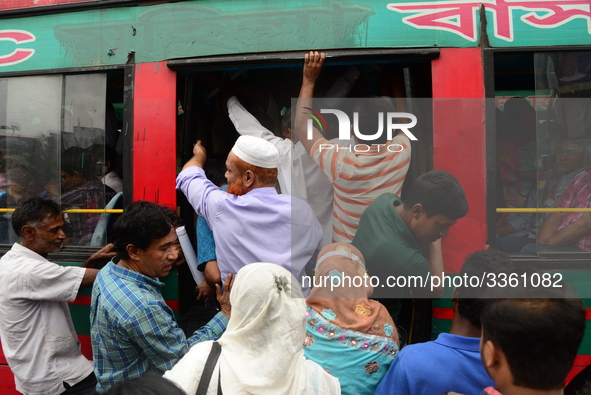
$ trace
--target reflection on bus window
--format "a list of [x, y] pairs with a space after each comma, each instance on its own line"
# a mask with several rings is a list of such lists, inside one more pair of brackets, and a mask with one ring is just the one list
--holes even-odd
[[[591, 251], [591, 212], [585, 211], [591, 208], [591, 172], [590, 168], [591, 124], [591, 52], [566, 52], [562, 53], [538, 53], [534, 55], [535, 81], [535, 90], [528, 100], [534, 106], [536, 133], [534, 137], [536, 148], [534, 156], [536, 176], [529, 188], [523, 188], [522, 192], [526, 192], [523, 204], [513, 206], [527, 209], [545, 209], [540, 212], [505, 213], [497, 228], [497, 247], [504, 252], [530, 254], [540, 252], [582, 252]], [[519, 156], [514, 156], [518, 162], [529, 159], [525, 152], [519, 152]], [[568, 208], [568, 213], [559, 211]]]
[[[0, 79], [0, 150], [5, 161], [3, 193], [0, 202], [0, 208], [14, 208], [21, 198], [28, 195], [52, 195], [56, 193], [59, 141], [59, 133], [61, 126], [60, 104], [62, 100], [62, 76], [57, 76], [29, 77]], [[10, 224], [11, 212], [0, 212], [0, 243], [12, 243], [18, 240]]]
[[[121, 149], [118, 145], [120, 135], [113, 105], [107, 102], [112, 93], [108, 87], [107, 73], [64, 76], [60, 75], [10, 78], [0, 79], [0, 208], [4, 209], [0, 214], [0, 243], [13, 243], [18, 239], [10, 224], [11, 211], [24, 196], [34, 195], [54, 199], [65, 209], [104, 209], [116, 193], [109, 184], [121, 191], [123, 182], [116, 171]], [[104, 227], [96, 228], [104, 214], [99, 213], [73, 212], [65, 214], [67, 245], [93, 246], [92, 239], [105, 241], [106, 237], [96, 237], [96, 231], [107, 232]]]
[[[97, 158], [93, 154], [92, 150], [94, 146], [84, 149], [74, 146], [63, 151], [62, 156], [61, 175], [62, 187], [61, 204], [63, 209], [85, 209], [104, 208], [107, 202], [115, 196], [115, 191], [101, 182], [96, 176], [96, 168]], [[66, 233], [69, 237], [69, 245], [88, 245], [100, 218], [100, 214], [72, 213], [65, 214], [67, 228]]]
[[[552, 159], [554, 163], [549, 171], [541, 172], [539, 176], [540, 180], [529, 192], [524, 208], [558, 208], [563, 207], [572, 208], [576, 207], [570, 199], [575, 191], [575, 181], [586, 175], [589, 158], [588, 144], [582, 141], [570, 140], [563, 140], [558, 143], [558, 149]], [[549, 236], [566, 227], [568, 223], [550, 225], [565, 213], [525, 213], [521, 212], [509, 219], [498, 229], [511, 232], [497, 238], [497, 248], [507, 253], [533, 253], [537, 250], [552, 251], [580, 251], [579, 249], [566, 245], [547, 245], [557, 241]], [[536, 242], [537, 238], [545, 245], [540, 245], [536, 248]], [[569, 214], [571, 222], [577, 214]], [[578, 188], [582, 187], [579, 181]], [[568, 200], [565, 196], [571, 196]], [[567, 244], [563, 240], [561, 244]]]
[[535, 165], [536, 153], [536, 116], [535, 111], [527, 100], [520, 98], [510, 98], [504, 105], [504, 110], [497, 119], [497, 145], [498, 149], [497, 158], [498, 169], [502, 180], [503, 197], [506, 207], [523, 207], [528, 193], [536, 179], [536, 169]]
[[[591, 208], [591, 171], [587, 166], [589, 162], [589, 140], [572, 140], [560, 140], [556, 158], [558, 171], [553, 179], [549, 177], [547, 182], [559, 180], [554, 190], [555, 194], [554, 199], [556, 208]], [[538, 251], [562, 251], [566, 252], [591, 251], [591, 212], [556, 212], [544, 217], [538, 233], [537, 244], [529, 245], [524, 248], [523, 253], [532, 253]]]

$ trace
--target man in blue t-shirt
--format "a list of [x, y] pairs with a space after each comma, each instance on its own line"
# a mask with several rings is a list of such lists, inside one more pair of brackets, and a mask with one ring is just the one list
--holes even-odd
[[[483, 389], [493, 385], [493, 381], [485, 370], [480, 358], [479, 347], [481, 331], [480, 320], [480, 313], [483, 307], [483, 299], [478, 299], [484, 289], [457, 287], [452, 298], [454, 314], [450, 333], [441, 333], [436, 340], [407, 346], [397, 356], [374, 394], [379, 395], [393, 394], [402, 395], [428, 395], [452, 392], [468, 395], [479, 395]], [[492, 273], [512, 266], [508, 256], [491, 248], [471, 254], [466, 260], [460, 274], [463, 278], [476, 276], [480, 279], [484, 273]]]

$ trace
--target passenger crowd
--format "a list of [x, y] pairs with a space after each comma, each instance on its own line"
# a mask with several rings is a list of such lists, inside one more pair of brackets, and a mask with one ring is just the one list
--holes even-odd
[[[496, 206], [517, 209], [591, 208], [591, 169], [588, 167], [590, 140], [562, 129], [558, 135], [551, 134], [542, 141], [536, 140], [536, 129], [549, 129], [548, 121], [537, 127], [536, 112], [526, 100], [521, 98], [511, 98], [505, 104], [505, 110], [497, 116], [498, 139], [497, 146], [497, 161], [500, 197]], [[534, 253], [538, 251], [567, 252], [580, 252], [591, 251], [591, 218], [589, 212], [556, 212], [548, 213], [521, 212], [504, 214], [498, 219], [496, 247], [502, 251], [508, 253]], [[539, 152], [544, 152], [544, 144], [557, 147], [553, 164], [544, 164], [544, 171], [538, 173], [536, 161]]]
[[[19, 241], [0, 260], [0, 336], [4, 353], [15, 377], [17, 390], [27, 395], [82, 394], [333, 394], [561, 394], [585, 331], [586, 307], [566, 282], [559, 288], [455, 287], [452, 298], [454, 315], [450, 332], [440, 334], [435, 341], [406, 345], [405, 329], [396, 325], [403, 297], [441, 298], [445, 287], [373, 287], [367, 278], [374, 277], [384, 284], [389, 276], [441, 276], [443, 272], [442, 240], [459, 218], [466, 216], [468, 204], [462, 187], [451, 173], [435, 170], [419, 176], [403, 200], [399, 197], [409, 167], [411, 143], [403, 132], [392, 137], [403, 150], [391, 153], [382, 141], [369, 152], [318, 149], [321, 144], [332, 144], [309, 122], [315, 85], [324, 62], [324, 54], [313, 52], [305, 56], [303, 79], [292, 130], [289, 112], [282, 132], [285, 138], [276, 137], [242, 106], [228, 85], [219, 87], [226, 97], [229, 116], [240, 134], [225, 162], [225, 180], [219, 176], [219, 165], [208, 163], [206, 148], [198, 140], [175, 185], [186, 197], [203, 223], [198, 225], [199, 267], [206, 279], [199, 287], [201, 299], [215, 295], [220, 311], [205, 325], [187, 337], [161, 294], [162, 278], [183, 260], [175, 228], [181, 224], [174, 210], [142, 200], [129, 205], [113, 225], [112, 242], [89, 258], [82, 267], [56, 265], [46, 258], [67, 239], [60, 205], [49, 199], [34, 196], [20, 201], [10, 223]], [[506, 255], [491, 248], [470, 254], [459, 273], [480, 278], [484, 273], [530, 275], [534, 269], [515, 267]], [[92, 287], [90, 322], [93, 362], [82, 356], [67, 305], [83, 287]], [[394, 111], [388, 100], [375, 99], [376, 107]], [[99, 260], [108, 262], [100, 271], [93, 268]], [[551, 217], [547, 219], [558, 224], [568, 219]], [[313, 287], [303, 279], [314, 275]], [[572, 199], [566, 190], [560, 199]]]

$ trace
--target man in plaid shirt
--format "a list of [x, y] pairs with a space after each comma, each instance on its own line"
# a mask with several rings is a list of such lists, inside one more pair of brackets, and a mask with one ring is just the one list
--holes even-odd
[[98, 382], [96, 390], [102, 393], [117, 384], [148, 373], [161, 374], [173, 367], [192, 345], [199, 342], [218, 339], [226, 329], [230, 314], [229, 293], [231, 287], [230, 276], [226, 282], [224, 294], [218, 287], [218, 299], [222, 310], [207, 324], [187, 339], [175, 321], [173, 313], [164, 300], [160, 290], [164, 284], [157, 278], [167, 276], [179, 254], [174, 244], [177, 237], [172, 225], [161, 207], [153, 203], [139, 201], [129, 206], [114, 226], [114, 244], [119, 262], [110, 261], [99, 273], [93, 287], [91, 309], [91, 333], [95, 374]]
[[[552, 213], [543, 223], [538, 234], [537, 242], [545, 245], [542, 249], [554, 251], [591, 251], [591, 213], [578, 213]], [[556, 206], [562, 208], [591, 208], [591, 168], [578, 176], [568, 185]]]

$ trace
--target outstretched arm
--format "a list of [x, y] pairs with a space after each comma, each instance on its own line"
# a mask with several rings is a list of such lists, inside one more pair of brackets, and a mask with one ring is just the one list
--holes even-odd
[[302, 86], [298, 100], [295, 118], [295, 133], [298, 139], [306, 149], [310, 153], [314, 145], [319, 139], [323, 138], [322, 134], [314, 127], [311, 140], [307, 139], [307, 127], [308, 121], [311, 117], [305, 114], [311, 112], [305, 108], [312, 108], [312, 101], [315, 85], [323, 65], [326, 54], [312, 51], [305, 55]]
[[82, 266], [84, 268], [95, 268], [97, 264], [108, 262], [110, 260], [116, 255], [113, 244], [111, 242], [96, 252], [87, 259]]

